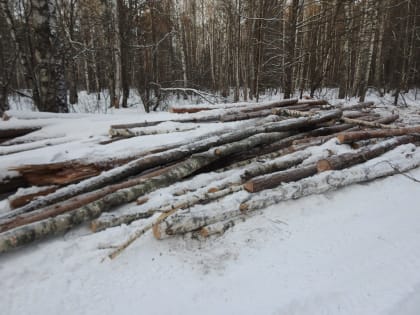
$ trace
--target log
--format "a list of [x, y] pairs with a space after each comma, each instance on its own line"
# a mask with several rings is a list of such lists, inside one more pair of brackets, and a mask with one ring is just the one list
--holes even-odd
[[15, 195], [10, 196], [8, 199], [11, 209], [15, 209], [24, 205], [28, 203], [34, 199], [40, 196], [43, 196], [51, 193], [57, 190], [59, 186], [45, 186], [47, 187], [42, 187], [30, 188], [29, 190], [23, 189], [21, 192], [21, 188]]
[[420, 125], [415, 127], [399, 128], [379, 130], [371, 130], [351, 132], [346, 133], [342, 133], [337, 136], [338, 141], [342, 144], [349, 143], [358, 142], [356, 141], [366, 140], [374, 138], [383, 138], [395, 136], [400, 136], [420, 133]]
[[7, 194], [13, 192], [19, 188], [25, 187], [29, 186], [29, 185], [25, 179], [21, 176], [16, 176], [14, 177], [8, 177], [3, 179], [0, 183], [0, 195]]
[[[0, 216], [0, 219], [8, 218], [46, 206], [72, 197], [77, 195], [98, 189], [110, 184], [138, 174], [143, 171], [162, 165], [167, 165], [181, 160], [193, 154], [207, 150], [212, 147], [244, 139], [253, 135], [263, 133], [277, 133], [260, 138], [261, 143], [254, 139], [253, 145], [263, 144], [274, 139], [281, 139], [280, 131], [290, 131], [284, 133], [284, 137], [291, 136], [290, 130], [295, 130], [304, 127], [314, 126], [335, 119], [340, 118], [342, 113], [339, 109], [308, 117], [304, 117], [276, 122], [265, 123], [256, 127], [250, 127], [220, 135], [214, 136], [183, 146], [137, 159], [132, 161], [125, 165], [105, 172], [98, 176], [83, 181], [70, 187], [65, 187], [58, 190], [54, 193], [39, 199], [35, 200], [27, 205], [3, 216]], [[239, 147], [241, 151], [253, 148], [248, 145], [247, 149]], [[230, 154], [236, 153], [233, 150]]]
[[318, 174], [312, 177], [303, 179], [298, 182], [283, 185], [270, 191], [263, 192], [257, 195], [251, 195], [248, 201], [241, 204], [242, 211], [252, 211], [264, 208], [286, 200], [299, 198], [313, 194], [320, 194], [356, 183], [367, 182], [378, 178], [403, 173], [420, 166], [420, 150], [410, 143], [396, 148], [392, 151], [399, 155], [399, 158], [395, 158], [391, 163], [384, 159], [375, 162], [371, 161], [357, 165], [351, 168], [337, 171], [326, 172]]
[[272, 109], [271, 113], [274, 115], [284, 116], [293, 117], [305, 117], [313, 115], [312, 113], [289, 109], [279, 108], [274, 108], [276, 109]]
[[254, 193], [267, 189], [273, 188], [280, 185], [282, 183], [284, 183], [296, 181], [306, 177], [312, 176], [317, 173], [317, 169], [316, 165], [312, 165], [308, 166], [284, 171], [276, 172], [268, 175], [262, 176], [252, 179], [244, 184], [244, 189], [249, 192]]
[[353, 105], [342, 107], [340, 108], [344, 111], [349, 111], [361, 109], [365, 109], [373, 106], [376, 104], [373, 102], [363, 102]]
[[96, 233], [104, 230], [111, 227], [119, 226], [123, 224], [129, 224], [136, 220], [145, 219], [152, 216], [157, 213], [153, 209], [148, 209], [145, 211], [138, 211], [134, 213], [122, 215], [114, 215], [111, 213], [106, 213], [107, 215], [103, 217], [102, 216], [92, 221], [90, 225], [91, 230]]
[[143, 183], [153, 176], [157, 176], [170, 169], [171, 167], [162, 168], [153, 172], [133, 178], [127, 181], [118, 184], [110, 185], [101, 189], [86, 193], [66, 200], [60, 203], [36, 210], [7, 218], [0, 221], [0, 233], [14, 228], [59, 215], [76, 209], [101, 198], [111, 193]]
[[114, 259], [119, 255], [130, 245], [139, 238], [151, 229], [154, 223], [157, 218], [157, 216], [155, 216], [146, 222], [129, 237], [127, 241], [120, 245], [115, 250], [111, 252], [108, 256], [110, 259]]
[[[19, 247], [39, 239], [52, 235], [63, 232], [74, 226], [98, 217], [102, 213], [122, 204], [134, 201], [139, 197], [147, 193], [174, 183], [194, 173], [220, 158], [234, 153], [251, 148], [275, 137], [278, 137], [283, 133], [275, 132], [263, 134], [257, 134], [246, 139], [225, 145], [214, 149], [210, 149], [206, 152], [194, 154], [186, 160], [175, 165], [168, 171], [160, 175], [150, 178], [146, 181], [132, 187], [118, 190], [90, 203], [72, 211], [26, 225], [20, 226], [5, 232], [0, 235], [0, 253]], [[291, 126], [300, 125], [304, 122], [300, 120], [294, 120], [284, 124], [276, 125], [270, 124], [263, 129], [266, 130], [272, 130], [277, 128], [284, 129]], [[313, 123], [331, 117], [332, 112], [328, 115], [310, 119], [305, 122]], [[342, 112], [334, 113], [335, 117]], [[285, 137], [289, 133], [284, 133]], [[214, 154], [217, 150], [218, 154]]]
[[224, 234], [227, 230], [235, 226], [235, 220], [231, 219], [230, 219], [223, 221], [214, 223], [201, 228], [200, 233], [201, 237], [207, 238], [213, 235], [220, 235]]
[[129, 213], [117, 214], [107, 213], [92, 221], [90, 227], [93, 232], [98, 232], [108, 228], [118, 226], [124, 224], [129, 224], [137, 220], [149, 217], [156, 213], [162, 213], [175, 212], [176, 210], [189, 208], [197, 204], [205, 202], [213, 201], [227, 195], [241, 190], [242, 186], [231, 186], [227, 188], [213, 192], [200, 191], [190, 194], [181, 199], [163, 207], [159, 207], [142, 210], [138, 210]]
[[255, 165], [252, 165], [245, 170], [240, 177], [244, 180], [247, 180], [251, 178], [259, 176], [264, 174], [271, 173], [287, 169], [297, 165], [303, 162], [303, 161], [311, 156], [311, 153], [307, 152], [296, 152], [296, 153], [284, 156], [280, 158], [273, 161], [268, 161], [264, 163], [259, 163]]
[[317, 163], [317, 168], [318, 172], [322, 172], [332, 170], [339, 170], [350, 167], [357, 164], [362, 163], [369, 160], [377, 157], [391, 150], [400, 145], [409, 143], [415, 139], [411, 136], [402, 136], [396, 138], [385, 141], [363, 149], [357, 152], [346, 153], [339, 155], [320, 160]]
[[198, 126], [194, 126], [188, 125], [186, 126], [181, 126], [165, 128], [162, 125], [160, 128], [156, 129], [137, 129], [139, 128], [131, 129], [110, 129], [109, 134], [112, 137], [121, 137], [125, 138], [143, 136], [162, 134], [174, 133], [177, 132], [182, 132], [194, 130], [198, 128]]
[[[383, 177], [403, 173], [420, 166], [420, 150], [416, 149], [414, 145], [404, 145], [401, 147], [394, 149], [401, 157], [392, 161], [392, 163], [363, 163], [352, 168], [339, 171], [332, 171], [327, 173], [323, 173], [291, 183], [287, 183], [272, 190], [268, 190], [257, 194], [251, 194], [247, 196], [237, 196], [238, 200], [243, 200], [238, 208], [231, 207], [222, 211], [219, 208], [203, 209], [192, 212], [181, 212], [172, 214], [160, 222], [158, 228], [160, 232], [160, 239], [197, 230], [205, 226], [219, 222], [237, 218], [247, 213], [266, 208], [270, 206], [287, 200], [299, 198], [314, 194], [320, 194], [353, 184], [371, 181]], [[412, 152], [407, 155], [407, 151]]]
[[73, 141], [73, 139], [64, 137], [60, 138], [57, 138], [49, 139], [34, 141], [27, 143], [19, 144], [4, 146], [0, 147], [0, 156], [14, 154], [27, 151], [43, 148], [49, 146], [53, 146], [71, 142]]
[[395, 115], [391, 115], [387, 117], [384, 117], [375, 121], [378, 123], [383, 124], [389, 124], [399, 119], [399, 115], [397, 114], [393, 114]]
[[348, 117], [342, 117], [342, 121], [348, 124], [352, 124], [356, 125], [369, 127], [374, 128], [392, 129], [396, 129], [395, 128], [394, 126], [391, 126], [377, 122], [371, 122], [363, 120], [347, 118]]
[[257, 111], [247, 112], [231, 114], [223, 116], [220, 120], [222, 122], [228, 122], [244, 120], [252, 119], [266, 116], [271, 115], [271, 110], [261, 110]]
[[4, 142], [11, 139], [25, 135], [42, 129], [42, 127], [41, 126], [37, 126], [35, 127], [25, 127], [5, 128], [0, 128], [0, 143]]

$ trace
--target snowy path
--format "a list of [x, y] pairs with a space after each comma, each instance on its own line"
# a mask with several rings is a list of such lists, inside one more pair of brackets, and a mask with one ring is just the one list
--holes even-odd
[[[102, 245], [121, 242], [134, 228], [125, 226], [115, 228], [90, 236], [86, 228], [81, 228], [61, 237], [0, 257], [0, 314], [166, 314], [387, 314], [418, 314], [420, 310], [420, 184], [399, 175], [364, 185], [355, 185], [329, 194], [285, 202], [268, 209], [229, 230], [224, 236], [201, 243], [190, 239], [177, 238], [158, 242], [149, 234], [137, 241], [115, 260], [100, 261], [110, 250], [99, 249]], [[411, 173], [420, 179], [420, 168]]]

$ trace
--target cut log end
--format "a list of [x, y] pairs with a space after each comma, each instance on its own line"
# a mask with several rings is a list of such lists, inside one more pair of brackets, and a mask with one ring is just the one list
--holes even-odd
[[148, 203], [149, 198], [147, 197], [140, 197], [142, 198], [138, 198], [136, 202], [138, 206], [139, 205], [142, 205], [146, 203], [147, 201]]
[[344, 144], [346, 139], [346, 138], [345, 134], [341, 134], [337, 135], [337, 138], [340, 144]]
[[253, 182], [250, 181], [250, 182], [245, 183], [243, 186], [246, 191], [250, 192], [254, 192], [254, 186]]
[[159, 223], [155, 223], [152, 227], [152, 231], [155, 238], [159, 240], [163, 239], [162, 238], [162, 234], [160, 229], [160, 225]]
[[210, 235], [209, 230], [205, 227], [203, 227], [200, 231], [200, 235], [204, 238], [208, 238]]
[[239, 208], [240, 210], [240, 211], [244, 212], [248, 210], [249, 209], [249, 205], [246, 203], [242, 203]]
[[333, 169], [333, 168], [329, 162], [328, 160], [324, 159], [317, 162], [317, 170], [319, 173], [322, 172], [328, 171]]

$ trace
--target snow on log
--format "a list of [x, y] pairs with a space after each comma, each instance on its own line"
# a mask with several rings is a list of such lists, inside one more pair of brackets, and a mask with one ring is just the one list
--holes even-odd
[[175, 210], [188, 208], [200, 203], [213, 201], [221, 198], [227, 195], [241, 190], [242, 186], [234, 185], [224, 189], [212, 192], [202, 190], [195, 192], [189, 194], [177, 201], [162, 207], [156, 207], [134, 211], [131, 209], [125, 213], [119, 214], [109, 213], [105, 213], [98, 218], [92, 221], [90, 227], [93, 232], [98, 232], [108, 228], [125, 224], [129, 224], [137, 220], [149, 217], [155, 213], [167, 213]]
[[359, 109], [363, 109], [368, 108], [374, 106], [375, 103], [373, 102], [364, 102], [353, 105], [340, 107], [344, 111], [349, 111]]
[[[312, 116], [286, 120], [278, 122], [271, 122], [255, 127], [249, 127], [242, 130], [234, 131], [218, 136], [212, 137], [170, 150], [154, 154], [132, 161], [125, 165], [115, 168], [100, 175], [83, 181], [77, 184], [62, 188], [53, 193], [35, 200], [24, 206], [1, 216], [0, 219], [9, 219], [15, 216], [38, 209], [75, 196], [84, 193], [96, 190], [115, 182], [140, 173], [145, 170], [158, 166], [176, 162], [197, 152], [201, 152], [218, 145], [227, 144], [227, 147], [223, 148], [224, 153], [216, 157], [213, 162], [219, 158], [227, 155], [250, 149], [254, 146], [265, 143], [273, 139], [273, 134], [255, 138], [247, 139], [240, 145], [231, 142], [238, 141], [256, 134], [272, 132], [278, 140], [283, 136], [275, 131], [293, 130], [305, 126], [316, 126], [317, 124], [341, 117], [341, 110], [335, 110]], [[288, 133], [284, 133], [284, 137], [291, 135]]]
[[14, 138], [28, 134], [39, 130], [43, 128], [39, 126], [34, 126], [36, 127], [25, 127], [5, 128], [0, 128], [0, 143], [1, 143]]
[[158, 239], [162, 239], [171, 236], [179, 234], [184, 234], [218, 222], [225, 221], [238, 217], [249, 212], [259, 210], [281, 202], [286, 200], [295, 199], [314, 194], [320, 194], [347, 186], [353, 184], [371, 181], [383, 177], [403, 173], [420, 166], [420, 150], [410, 143], [399, 147], [388, 153], [383, 157], [375, 159], [348, 169], [326, 172], [294, 182], [284, 184], [272, 190], [266, 190], [257, 194], [239, 195], [235, 197], [241, 204], [237, 207], [231, 207], [227, 209], [213, 208], [205, 208], [189, 212], [186, 211], [172, 214], [157, 224], [156, 228], [160, 233]]
[[420, 133], [420, 125], [415, 127], [399, 128], [379, 130], [368, 130], [362, 131], [348, 132], [342, 133], [337, 136], [338, 141], [343, 144], [345, 143], [349, 143], [376, 138], [383, 138], [395, 136], [400, 136]]
[[409, 143], [413, 141], [413, 136], [400, 136], [362, 149], [357, 152], [346, 153], [339, 155], [320, 160], [317, 163], [317, 168], [318, 172], [322, 172], [330, 170], [338, 170], [350, 167], [356, 164], [358, 164], [377, 157], [391, 150], [400, 145]]
[[344, 170], [323, 172], [312, 177], [303, 179], [297, 182], [286, 184], [272, 190], [265, 191], [255, 195], [251, 195], [249, 200], [241, 205], [242, 211], [251, 211], [261, 209], [286, 200], [299, 198], [313, 194], [320, 194], [352, 184], [370, 181], [379, 178], [409, 171], [420, 166], [420, 150], [416, 148], [414, 144], [407, 144], [396, 148], [384, 156]]
[[202, 228], [201, 227], [200, 234], [201, 236], [206, 238], [211, 236], [214, 235], [220, 235], [224, 234], [227, 230], [235, 226], [235, 221], [234, 219], [231, 219], [227, 220], [208, 225]]
[[395, 129], [395, 127], [377, 122], [371, 122], [363, 120], [358, 119], [354, 119], [345, 117], [342, 117], [342, 121], [348, 124], [352, 124], [356, 125], [369, 127], [374, 128], [394, 129]]
[[317, 173], [317, 169], [316, 165], [309, 165], [311, 166], [302, 167], [294, 169], [272, 173], [271, 174], [258, 177], [252, 179], [245, 183], [244, 187], [246, 191], [254, 193], [263, 190], [272, 188], [284, 183], [295, 181], [307, 177], [311, 176]]
[[8, 197], [9, 204], [12, 209], [15, 209], [24, 205], [28, 203], [32, 200], [40, 196], [43, 196], [53, 192], [57, 190], [59, 186], [45, 186], [41, 187], [21, 188], [17, 189], [19, 190], [13, 195]]
[[181, 125], [173, 123], [164, 124], [149, 128], [144, 128], [122, 129], [110, 129], [108, 134], [112, 137], [126, 137], [124, 138], [132, 137], [152, 135], [163, 134], [178, 132], [182, 132], [194, 130], [198, 128], [198, 126], [194, 126], [190, 124]]
[[272, 161], [266, 161], [263, 163], [257, 163], [249, 167], [245, 170], [241, 176], [242, 180], [247, 180], [251, 178], [259, 176], [263, 174], [272, 173], [278, 171], [284, 170], [301, 163], [312, 155], [310, 152], [301, 151], [284, 156]]

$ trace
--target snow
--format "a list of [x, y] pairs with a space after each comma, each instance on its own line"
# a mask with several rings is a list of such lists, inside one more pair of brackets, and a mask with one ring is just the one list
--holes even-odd
[[[257, 211], [219, 237], [199, 240], [186, 236], [157, 241], [149, 232], [136, 241], [114, 260], [107, 258], [112, 246], [121, 244], [145, 223], [140, 221], [92, 234], [86, 225], [67, 233], [0, 256], [0, 314], [16, 315], [23, 314], [158, 314], [336, 314], [418, 315], [420, 309], [420, 208], [419, 183], [400, 174], [365, 184], [356, 184], [335, 191], [282, 202]], [[0, 156], [0, 177], [15, 175], [7, 168], [22, 163], [47, 163], [79, 158], [90, 160], [134, 155], [153, 147], [192, 139], [223, 128], [242, 128], [244, 123], [202, 124], [195, 130], [161, 135], [137, 137], [119, 141], [103, 146], [98, 143], [106, 139], [111, 124], [164, 120], [184, 116], [162, 112], [145, 115], [138, 107], [84, 115], [82, 109], [65, 120], [61, 115], [26, 112], [15, 113], [21, 118], [0, 123], [2, 128], [38, 123], [46, 127], [22, 138], [42, 140], [55, 135], [57, 142], [47, 147]], [[148, 204], [135, 208], [131, 204], [116, 210], [125, 213], [173, 202], [173, 193], [199, 187], [204, 191], [207, 186], [237, 180], [246, 167], [239, 170], [202, 174], [190, 180], [150, 193]], [[420, 123], [420, 108], [413, 92], [405, 97], [409, 108], [392, 107], [388, 96], [380, 100], [382, 106], [376, 111], [389, 114], [393, 110], [412, 124]], [[351, 149], [346, 145], [339, 145], [333, 139], [308, 151], [312, 154], [304, 163], [313, 162], [328, 150], [335, 153], [345, 153]], [[379, 161], [395, 160], [403, 154], [413, 154], [413, 145], [405, 145], [371, 162], [372, 169], [391, 167]], [[225, 197], [224, 206], [241, 202], [250, 195], [244, 191]], [[80, 101], [86, 108], [95, 107], [95, 100], [90, 96]], [[420, 168], [408, 173], [420, 180]], [[0, 202], [0, 212], [8, 210], [6, 200]], [[379, 101], [378, 96], [370, 94], [365, 101]], [[337, 104], [344, 101], [332, 99], [331, 103]], [[0, 152], [7, 153], [7, 147], [3, 146]], [[23, 149], [34, 144], [21, 144]], [[25, 120], [24, 116], [38, 119]], [[64, 138], [72, 142], [61, 143]], [[356, 100], [346, 100], [351, 105]]]
[[[105, 244], [122, 242], [135, 227], [123, 226], [92, 235], [84, 228], [15, 253], [0, 257], [0, 306], [3, 314], [111, 314], [119, 313], [172, 314], [220, 313], [237, 314], [392, 314], [412, 314], [420, 309], [420, 276], [418, 272], [420, 261], [420, 225], [418, 203], [418, 185], [400, 175], [363, 185], [355, 185], [333, 193], [308, 197], [275, 205], [229, 230], [224, 236], [203, 242], [185, 238], [157, 241], [149, 233], [137, 241], [115, 260], [101, 261], [110, 249], [97, 249]], [[420, 178], [420, 169], [411, 174]]]

